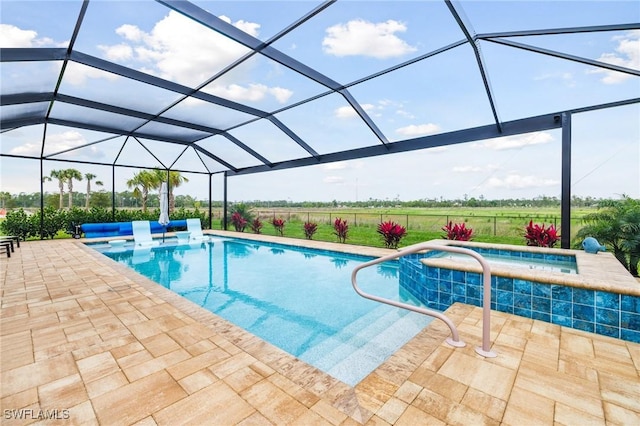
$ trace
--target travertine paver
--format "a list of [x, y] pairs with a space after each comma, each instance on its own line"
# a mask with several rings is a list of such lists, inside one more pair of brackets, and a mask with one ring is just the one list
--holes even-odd
[[[640, 424], [640, 345], [498, 312], [492, 312], [491, 336], [498, 358], [484, 359], [473, 351], [480, 342], [482, 319], [480, 308], [457, 304], [447, 310], [468, 346], [456, 350], [443, 342], [449, 329], [436, 320], [354, 388], [323, 373], [73, 240], [24, 242], [10, 259], [0, 258], [1, 308], [1, 390], [2, 424], [32, 424], [49, 417], [52, 424], [202, 424], [405, 425], [484, 424], [488, 425], [559, 424]], [[384, 250], [299, 240], [298, 244], [312, 244], [319, 248], [382, 254]]]

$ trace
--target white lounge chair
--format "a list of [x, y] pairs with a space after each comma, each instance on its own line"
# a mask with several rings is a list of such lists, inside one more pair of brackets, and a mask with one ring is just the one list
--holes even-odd
[[152, 240], [151, 229], [149, 221], [132, 221], [132, 227], [135, 245], [138, 246], [152, 246], [160, 244], [158, 243], [160, 242]]
[[187, 229], [190, 233], [190, 242], [194, 242], [207, 241], [209, 240], [209, 236], [203, 234], [201, 226], [201, 222], [199, 218], [192, 218], [186, 220], [187, 224]]

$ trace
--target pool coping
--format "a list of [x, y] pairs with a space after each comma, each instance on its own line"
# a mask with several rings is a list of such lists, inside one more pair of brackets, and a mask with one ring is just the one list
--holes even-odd
[[[492, 275], [586, 289], [603, 291], [635, 296], [640, 296], [640, 286], [637, 281], [610, 252], [600, 252], [596, 254], [590, 254], [580, 250], [497, 244], [463, 241], [441, 240], [432, 240], [428, 242], [434, 246], [450, 245], [494, 249], [510, 250], [537, 253], [547, 253], [551, 251], [555, 254], [575, 256], [578, 270], [578, 274], [568, 274], [560, 272], [528, 270], [500, 265], [491, 265], [491, 271]], [[420, 261], [427, 266], [458, 270], [469, 272], [481, 273], [482, 269], [477, 262], [457, 262], [453, 260], [441, 258], [425, 258]]]

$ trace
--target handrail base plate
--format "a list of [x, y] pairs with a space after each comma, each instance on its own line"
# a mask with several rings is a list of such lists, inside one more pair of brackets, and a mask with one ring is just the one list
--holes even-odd
[[476, 347], [475, 350], [476, 353], [486, 358], [493, 358], [497, 357], [497, 353], [496, 353], [492, 351], [485, 351], [480, 347]]
[[454, 340], [450, 337], [449, 336], [446, 340], [447, 343], [451, 346], [459, 348], [464, 347], [466, 346], [466, 342], [465, 344], [462, 340], [456, 341]]

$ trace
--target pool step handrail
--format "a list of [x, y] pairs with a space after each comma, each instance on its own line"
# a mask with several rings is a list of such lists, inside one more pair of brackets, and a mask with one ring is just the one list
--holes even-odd
[[352, 272], [351, 277], [352, 285], [357, 294], [365, 298], [382, 303], [424, 314], [441, 320], [450, 328], [451, 336], [446, 339], [448, 344], [454, 347], [463, 347], [467, 345], [460, 339], [458, 331], [455, 325], [447, 316], [440, 312], [384, 298], [364, 292], [357, 286], [357, 274], [359, 270], [387, 261], [392, 260], [421, 251], [428, 251], [435, 250], [456, 253], [470, 256], [476, 259], [482, 267], [483, 281], [483, 317], [482, 346], [475, 349], [476, 353], [487, 358], [492, 358], [498, 355], [490, 349], [490, 316], [491, 294], [491, 272], [489, 263], [478, 253], [472, 250], [454, 246], [438, 245], [427, 242], [412, 245], [391, 254], [374, 259], [356, 266]]

